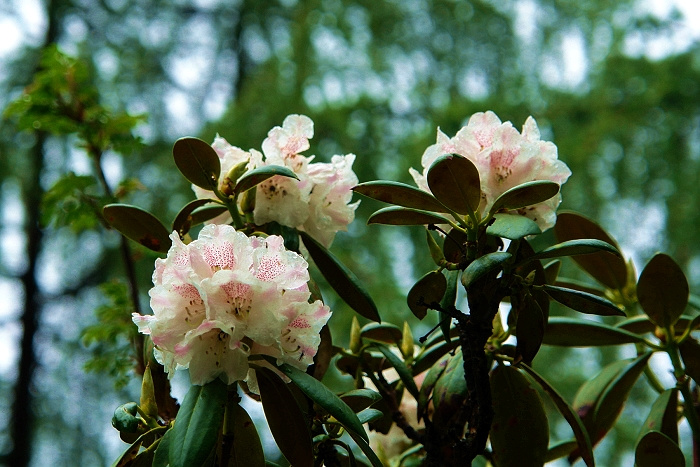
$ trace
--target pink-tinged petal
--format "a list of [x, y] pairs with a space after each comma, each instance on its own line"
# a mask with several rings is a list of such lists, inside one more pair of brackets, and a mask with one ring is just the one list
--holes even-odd
[[[438, 129], [438, 142], [427, 149], [422, 158], [423, 174], [413, 169], [408, 170], [420, 189], [429, 191], [426, 180], [426, 174], [430, 164], [442, 153], [453, 152], [468, 158], [475, 164], [480, 176], [482, 199], [479, 208], [479, 215], [484, 216], [496, 199], [507, 190], [524, 183], [537, 180], [549, 180], [562, 185], [571, 174], [566, 164], [558, 159], [556, 146], [550, 142], [540, 140], [540, 132], [534, 119], [530, 116], [523, 125], [522, 134], [509, 122], [502, 123], [494, 112], [475, 113], [452, 140]], [[558, 196], [543, 203], [516, 211], [535, 220], [543, 231], [555, 224], [556, 216], [555, 211], [562, 197]]]
[[313, 137], [313, 123], [310, 118], [302, 115], [291, 115], [285, 118], [282, 127], [275, 127], [268, 132], [268, 136], [263, 142], [262, 146], [265, 156], [269, 159], [279, 159], [284, 160], [297, 155], [310, 148], [309, 139]]
[[358, 178], [352, 169], [352, 165], [356, 157], [353, 153], [344, 156], [334, 155], [330, 163], [315, 163], [310, 165], [308, 173], [310, 178], [314, 183], [314, 187], [310, 197], [309, 204], [310, 215], [301, 228], [327, 247], [330, 247], [336, 233], [341, 230], [346, 231], [347, 227], [354, 219], [356, 209], [360, 202], [350, 203], [353, 195], [352, 189], [358, 182]]
[[141, 315], [137, 313], [132, 313], [132, 320], [137, 326], [140, 333], [147, 335], [151, 334], [150, 324], [157, 319], [152, 315]]
[[302, 173], [300, 181], [287, 177], [279, 176], [271, 177], [258, 185], [256, 192], [254, 218], [256, 224], [261, 225], [273, 221], [291, 227], [296, 227], [304, 223], [309, 215], [308, 201], [313, 185], [308, 181], [306, 175]]

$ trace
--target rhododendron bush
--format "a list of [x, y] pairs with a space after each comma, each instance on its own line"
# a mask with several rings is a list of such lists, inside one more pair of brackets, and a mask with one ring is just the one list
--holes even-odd
[[[632, 388], [645, 378], [659, 394], [640, 429], [635, 449], [637, 465], [685, 465], [678, 434], [679, 422], [687, 420], [697, 442], [700, 428], [690, 381], [698, 381], [699, 346], [693, 334], [700, 326], [697, 299], [690, 295], [686, 277], [672, 258], [659, 252], [637, 274], [634, 264], [622, 255], [616, 241], [599, 225], [578, 213], [558, 212], [562, 186], [572, 174], [552, 142], [542, 140], [535, 118], [529, 117], [519, 130], [490, 111], [474, 114], [452, 138], [440, 131], [410, 172], [416, 185], [380, 180], [359, 182], [352, 165], [370, 163], [360, 154], [307, 156], [315, 127], [308, 116], [291, 115], [271, 130], [258, 148], [240, 149], [217, 135], [212, 143], [188, 136], [173, 143], [173, 164], [192, 185], [194, 195], [168, 227], [147, 211], [129, 204], [107, 203], [102, 211], [105, 221], [128, 238], [159, 254], [153, 267], [150, 310], [133, 313], [137, 370], [143, 384], [139, 401], [117, 407], [112, 424], [129, 445], [114, 465], [196, 465], [267, 466], [260, 436], [241, 400], [259, 401], [278, 448], [291, 466], [390, 465], [464, 466], [481, 457], [496, 466], [536, 466], [561, 457], [595, 466], [594, 448], [612, 429]], [[388, 316], [372, 301], [370, 284], [365, 284], [330, 251], [334, 238], [352, 222], [361, 196], [390, 204], [369, 216], [370, 232], [407, 226], [425, 231], [425, 255], [435, 263], [408, 291], [403, 316]], [[614, 361], [581, 386], [570, 401], [532, 367], [542, 345], [570, 347], [630, 346], [636, 357]], [[310, 274], [314, 268], [355, 314], [344, 336], [332, 336], [327, 323], [332, 314]], [[676, 383], [665, 388], [648, 365], [652, 354], [664, 355]], [[170, 394], [169, 378], [186, 369], [191, 385], [179, 405]], [[585, 284], [560, 276], [562, 261], [572, 261], [593, 279]], [[405, 319], [409, 313], [422, 320], [430, 315], [438, 326], [419, 337]], [[355, 389], [339, 392], [325, 373], [330, 369], [351, 376]], [[554, 417], [570, 426], [564, 439], [549, 439]], [[552, 301], [581, 315], [549, 316]], [[544, 241], [537, 236], [551, 229]]]

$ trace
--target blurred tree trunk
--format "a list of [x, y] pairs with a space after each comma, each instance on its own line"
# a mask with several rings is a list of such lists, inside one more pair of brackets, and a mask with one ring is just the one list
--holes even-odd
[[[28, 466], [31, 456], [32, 433], [35, 422], [35, 416], [33, 408], [33, 378], [37, 362], [34, 343], [42, 307], [42, 300], [36, 275], [43, 236], [40, 226], [40, 204], [43, 193], [40, 179], [44, 164], [44, 153], [47, 136], [45, 132], [38, 131], [36, 135], [36, 141], [27, 156], [30, 160], [27, 172], [22, 180], [21, 195], [24, 202], [24, 224], [26, 243], [27, 268], [20, 278], [23, 290], [22, 314], [21, 318], [22, 328], [19, 362], [10, 422], [10, 431], [12, 442], [12, 449], [8, 456], [9, 465], [16, 467]], [[57, 1], [50, 0], [46, 3], [48, 24], [43, 49], [54, 43], [57, 37]]]

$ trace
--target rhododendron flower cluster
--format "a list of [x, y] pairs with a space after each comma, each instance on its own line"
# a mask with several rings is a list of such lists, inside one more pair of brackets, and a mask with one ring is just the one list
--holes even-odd
[[154, 287], [150, 291], [152, 315], [134, 314], [133, 319], [142, 333], [150, 335], [155, 346], [155, 356], [170, 375], [178, 368], [189, 368], [192, 383], [202, 385], [220, 376], [228, 384], [242, 380], [255, 382], [254, 375], [249, 372], [248, 357], [257, 353], [277, 357], [278, 363], [288, 363], [304, 370], [311, 363], [320, 342], [320, 331], [330, 317], [330, 309], [319, 301], [309, 303], [308, 264], [303, 257], [284, 248], [282, 236], [249, 237], [227, 225], [208, 225], [203, 228], [197, 240], [185, 245], [175, 232], [171, 235], [173, 243], [165, 259], [157, 259], [153, 278]]
[[[299, 180], [281, 176], [274, 176], [259, 184], [256, 189], [253, 216], [254, 224], [261, 225], [272, 221], [307, 232], [328, 248], [338, 230], [347, 230], [347, 225], [353, 221], [358, 202], [351, 204], [352, 189], [359, 181], [352, 169], [355, 154], [334, 155], [329, 163], [312, 162], [314, 157], [300, 154], [309, 149], [314, 130], [312, 119], [302, 115], [291, 115], [285, 118], [282, 127], [274, 127], [262, 144], [262, 153], [253, 149], [246, 151], [231, 145], [224, 139], [217, 136], [212, 146], [220, 157], [223, 175], [240, 163], [248, 161], [247, 170], [272, 164], [287, 167], [297, 175]], [[198, 198], [213, 198], [211, 193], [192, 185]], [[221, 223], [231, 220], [227, 213], [215, 221]]]
[[[520, 133], [509, 121], [504, 123], [491, 111], [474, 114], [466, 125], [451, 139], [438, 128], [436, 144], [429, 146], [424, 153], [421, 161], [423, 174], [411, 168], [410, 172], [418, 186], [424, 190], [429, 191], [426, 179], [427, 172], [433, 162], [442, 154], [457, 154], [465, 157], [474, 163], [479, 172], [482, 195], [479, 211], [481, 218], [488, 212], [496, 199], [507, 190], [523, 183], [538, 180], [548, 180], [561, 184], [565, 183], [571, 173], [566, 164], [558, 159], [556, 146], [551, 142], [541, 140], [539, 130], [533, 117], [528, 117]], [[561, 201], [561, 194], [544, 202], [518, 210], [517, 213], [527, 216], [536, 222], [543, 231], [554, 226], [556, 219], [556, 210]]]

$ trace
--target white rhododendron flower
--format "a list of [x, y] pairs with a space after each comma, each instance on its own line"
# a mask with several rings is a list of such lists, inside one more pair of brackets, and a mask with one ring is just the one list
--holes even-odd
[[[438, 129], [437, 142], [426, 149], [421, 160], [424, 171], [420, 173], [414, 169], [409, 170], [419, 188], [429, 191], [426, 176], [431, 164], [442, 154], [457, 154], [465, 157], [474, 163], [479, 172], [482, 195], [479, 211], [481, 218], [488, 212], [496, 199], [507, 190], [523, 183], [538, 180], [548, 180], [561, 184], [565, 183], [571, 173], [566, 164], [558, 159], [556, 146], [551, 142], [540, 140], [540, 132], [534, 119], [530, 117], [526, 120], [521, 133], [509, 122], [502, 123], [495, 113], [489, 111], [473, 115], [466, 126], [459, 130], [454, 137], [450, 138]], [[543, 231], [552, 227], [556, 220], [556, 210], [561, 201], [561, 194], [544, 202], [515, 211], [534, 220]]]
[[253, 375], [249, 374], [248, 357], [254, 354], [276, 356], [278, 363], [286, 362], [302, 370], [311, 364], [320, 342], [320, 331], [330, 317], [330, 309], [319, 301], [309, 304], [308, 265], [302, 256], [285, 249], [282, 236], [248, 237], [229, 225], [212, 225], [203, 227], [198, 239], [185, 245], [175, 232], [171, 235], [173, 243], [165, 259], [157, 259], [153, 279], [154, 287], [149, 291], [153, 315], [134, 314], [133, 319], [142, 333], [150, 335], [155, 345], [155, 356], [170, 375], [178, 368], [189, 368], [192, 383], [202, 385], [220, 376], [228, 384], [241, 380], [247, 381]]
[[[353, 154], [333, 156], [330, 163], [312, 162], [314, 157], [300, 154], [310, 148], [309, 140], [314, 134], [313, 120], [303, 115], [290, 115], [284, 119], [282, 127], [274, 127], [262, 144], [262, 154], [252, 148], [249, 153], [231, 145], [219, 136], [212, 145], [221, 158], [222, 176], [238, 163], [248, 160], [248, 170], [258, 167], [274, 165], [283, 166], [291, 170], [298, 176], [299, 180], [281, 176], [274, 176], [260, 183], [256, 188], [253, 221], [258, 225], [274, 222], [308, 232], [312, 237], [329, 248], [338, 230], [347, 230], [348, 224], [354, 220], [355, 211], [359, 203], [351, 203], [352, 193], [351, 189], [359, 180], [351, 168], [355, 158]], [[197, 187], [192, 186], [198, 198], [213, 198], [212, 193]], [[218, 223], [231, 222], [230, 214], [225, 213], [212, 222]]]

